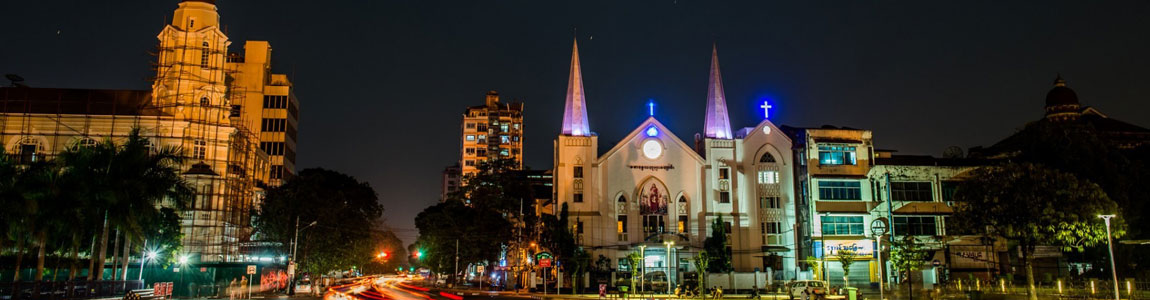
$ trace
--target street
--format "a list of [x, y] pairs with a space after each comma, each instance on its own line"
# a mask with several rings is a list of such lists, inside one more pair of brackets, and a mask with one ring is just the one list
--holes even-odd
[[390, 276], [367, 279], [351, 284], [333, 287], [324, 296], [324, 300], [380, 300], [384, 299], [407, 300], [461, 300], [465, 298], [470, 299], [534, 299], [533, 297], [525, 296], [509, 295], [505, 293], [491, 292], [469, 292], [462, 296], [443, 290], [418, 286], [408, 283], [404, 277]]

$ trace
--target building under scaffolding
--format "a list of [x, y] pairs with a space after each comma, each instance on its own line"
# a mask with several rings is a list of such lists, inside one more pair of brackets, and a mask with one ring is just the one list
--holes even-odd
[[219, 16], [212, 1], [185, 0], [179, 4], [172, 20], [160, 33], [152, 90], [105, 90], [14, 87], [0, 88], [0, 141], [8, 153], [25, 162], [49, 158], [70, 147], [110, 139], [120, 143], [136, 128], [155, 145], [180, 147], [186, 159], [182, 174], [197, 192], [182, 221], [184, 251], [202, 262], [243, 262], [250, 255], [241, 250], [240, 244], [252, 242], [251, 212], [258, 208], [267, 187], [279, 185], [294, 172], [295, 135], [298, 116], [298, 102], [285, 75], [270, 73], [270, 47], [266, 41], [251, 41], [246, 44], [244, 55], [226, 53], [230, 42], [218, 25]]

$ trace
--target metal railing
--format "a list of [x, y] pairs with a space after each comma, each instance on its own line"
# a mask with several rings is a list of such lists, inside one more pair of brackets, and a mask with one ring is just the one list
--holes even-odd
[[126, 281], [66, 281], [12, 282], [0, 283], [0, 299], [11, 300], [34, 299], [50, 300], [57, 299], [79, 299], [113, 297], [125, 295], [128, 291], [144, 288], [142, 281], [136, 280]]

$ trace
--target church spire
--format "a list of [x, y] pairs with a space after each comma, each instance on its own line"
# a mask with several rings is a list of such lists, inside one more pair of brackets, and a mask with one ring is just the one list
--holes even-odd
[[717, 55], [717, 47], [713, 45], [711, 65], [708, 88], [704, 134], [706, 138], [727, 139], [732, 139], [732, 134], [725, 100], [725, 96]]
[[573, 136], [591, 136], [587, 119], [586, 102], [581, 74], [581, 70], [578, 53], [577, 42], [576, 40], [573, 45], [570, 71], [562, 128], [562, 134]]

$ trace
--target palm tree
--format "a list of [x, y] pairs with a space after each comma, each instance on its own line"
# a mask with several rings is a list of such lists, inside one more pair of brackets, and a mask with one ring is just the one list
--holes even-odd
[[[161, 207], [170, 207], [179, 210], [185, 207], [192, 194], [192, 190], [179, 173], [184, 161], [181, 148], [175, 147], [162, 147], [153, 149], [149, 141], [136, 130], [132, 131], [123, 145], [117, 145], [109, 141], [61, 156], [71, 173], [84, 180], [77, 184], [79, 190], [83, 190], [83, 199], [86, 223], [100, 229], [99, 238], [93, 240], [95, 252], [89, 254], [93, 261], [90, 267], [89, 280], [101, 279], [108, 247], [108, 239], [112, 228], [124, 235], [124, 248], [130, 250], [133, 241], [142, 241], [147, 220], [160, 219]], [[111, 245], [118, 250], [121, 245]], [[124, 253], [125, 261], [129, 254]], [[113, 274], [114, 279], [120, 274]]]

